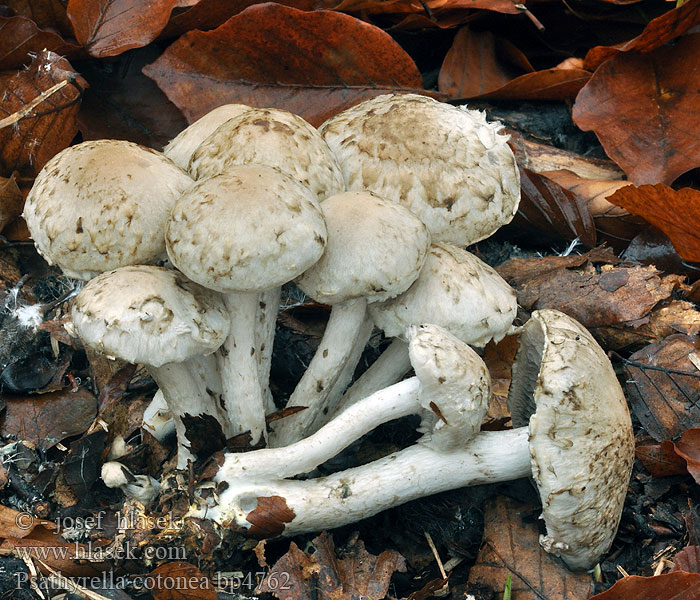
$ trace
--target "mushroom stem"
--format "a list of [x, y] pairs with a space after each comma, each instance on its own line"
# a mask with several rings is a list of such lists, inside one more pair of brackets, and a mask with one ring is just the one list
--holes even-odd
[[147, 370], [162, 392], [175, 423], [175, 427], [178, 443], [178, 458], [177, 465], [178, 469], [186, 469], [188, 460], [197, 460], [189, 450], [191, 444], [186, 435], [186, 429], [183, 417], [188, 416], [195, 417], [208, 414], [218, 422], [222, 422], [216, 399], [210, 396], [197, 373], [200, 364], [197, 360], [179, 363], [168, 363], [160, 367], [147, 366]]
[[530, 454], [528, 448], [528, 427], [508, 431], [479, 433], [464, 449], [444, 453], [418, 444], [363, 466], [346, 470], [326, 477], [302, 481], [296, 480], [227, 480], [221, 470], [217, 475], [217, 481], [227, 481], [228, 487], [220, 494], [218, 507], [197, 511], [190, 515], [212, 519], [220, 523], [235, 522], [241, 527], [250, 528], [253, 521], [258, 523], [269, 516], [261, 512], [253, 515], [259, 506], [259, 498], [279, 497], [294, 514], [292, 521], [285, 524], [283, 535], [288, 536], [342, 526], [371, 516], [389, 508], [429, 495], [466, 486], [506, 481], [531, 476]]
[[256, 445], [266, 434], [264, 400], [259, 378], [259, 367], [255, 331], [256, 315], [259, 308], [260, 294], [255, 292], [229, 292], [223, 294], [226, 307], [229, 311], [231, 328], [229, 335], [217, 354], [221, 376], [226, 417], [235, 434], [250, 432], [250, 445]]
[[276, 287], [265, 291], [260, 294], [259, 304], [256, 314], [257, 322], [255, 330], [256, 354], [258, 365], [258, 375], [265, 404], [265, 413], [275, 412], [276, 408], [269, 386], [270, 369], [276, 329], [277, 316], [281, 297], [281, 287]]
[[282, 448], [267, 448], [244, 453], [227, 454], [220, 471], [220, 478], [230, 482], [245, 477], [282, 479], [311, 471], [321, 464], [332, 458], [362, 436], [381, 424], [405, 416], [421, 412], [422, 408], [419, 402], [420, 384], [417, 376], [382, 390], [360, 401], [315, 433], [297, 442]]
[[323, 411], [345, 366], [353, 352], [354, 346], [366, 317], [367, 301], [363, 298], [355, 298], [333, 306], [322, 340], [309, 366], [287, 402], [287, 408], [302, 406], [307, 406], [305, 410], [285, 418], [275, 424], [275, 429], [270, 440], [271, 446], [278, 447], [286, 446], [305, 437], [318, 412]]
[[410, 363], [407, 342], [399, 338], [395, 338], [392, 342], [377, 359], [357, 380], [334, 405], [330, 405], [327, 414], [321, 416], [320, 424], [327, 422], [360, 400], [378, 391], [399, 381], [412, 368]]

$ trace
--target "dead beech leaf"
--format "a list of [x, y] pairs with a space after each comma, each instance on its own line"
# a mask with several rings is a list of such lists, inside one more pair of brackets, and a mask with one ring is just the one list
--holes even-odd
[[561, 238], [568, 240], [579, 238], [585, 246], [595, 247], [596, 235], [593, 219], [587, 204], [577, 196], [544, 175], [521, 169], [521, 199], [514, 225], [525, 225], [548, 236]]
[[700, 340], [694, 336], [675, 334], [660, 342], [652, 344], [633, 354], [625, 362], [625, 386], [630, 407], [648, 434], [657, 441], [677, 439], [685, 430], [695, 427], [700, 420], [700, 372], [692, 363], [688, 357], [690, 353], [700, 351]]
[[279, 536], [284, 530], [286, 524], [292, 521], [296, 516], [292, 509], [289, 508], [284, 498], [279, 496], [270, 496], [268, 497], [257, 497], [257, 507], [247, 515], [246, 520], [252, 524], [248, 531], [249, 536], [256, 539], [261, 539]]
[[[635, 236], [621, 255], [622, 260], [641, 264], [652, 265], [666, 272], [683, 273], [693, 269], [685, 263], [675, 249], [669, 238], [665, 234], [655, 227], [648, 225]], [[643, 221], [640, 216], [634, 218]]]
[[629, 600], [634, 599], [655, 600], [696, 600], [700, 595], [700, 574], [680, 572], [671, 572], [666, 574], [650, 577], [629, 576], [618, 581], [606, 592], [593, 596], [588, 600]]
[[21, 214], [23, 208], [24, 200], [20, 190], [17, 184], [15, 175], [14, 174], [8, 179], [0, 177], [0, 231], [1, 233], [5, 226]]
[[3, 4], [12, 10], [13, 15], [22, 16], [32, 20], [37, 26], [43, 29], [49, 29], [58, 31], [65, 38], [73, 35], [72, 27], [66, 13], [65, 4], [60, 0], [3, 0]]
[[694, 545], [687, 545], [673, 557], [674, 568], [670, 571], [684, 571], [690, 573], [700, 573], [700, 546]]
[[700, 261], [700, 233], [697, 228], [700, 221], [700, 191], [689, 188], [675, 190], [663, 184], [651, 185], [631, 186], [618, 190], [608, 198], [611, 203], [621, 206], [630, 212], [641, 217], [664, 232], [670, 239], [680, 256], [689, 261]]
[[485, 527], [483, 543], [475, 564], [469, 574], [469, 583], [484, 585], [500, 594], [508, 575], [512, 577], [511, 600], [540, 600], [544, 598], [555, 598], [559, 600], [579, 600], [589, 597], [594, 585], [592, 578], [587, 573], [574, 573], [567, 570], [560, 561], [545, 552], [539, 545], [539, 532], [535, 517], [528, 522], [523, 519], [532, 515], [532, 508], [504, 497], [487, 501], [484, 519]]
[[[511, 369], [519, 344], [517, 335], [509, 335], [496, 344], [491, 340], [484, 349], [484, 361], [488, 367], [491, 378], [492, 388], [493, 395], [503, 398], [507, 397], [511, 376]], [[491, 409], [489, 406], [489, 416]]]
[[676, 453], [673, 442], [666, 440], [659, 443], [648, 440], [637, 445], [635, 451], [635, 455], [642, 463], [647, 470], [655, 477], [664, 477], [676, 475], [682, 475], [687, 473], [686, 461]]
[[[149, 590], [155, 600], [217, 600], [217, 594], [209, 579], [195, 566], [186, 562], [179, 561], [166, 563], [153, 570], [146, 580], [151, 586]], [[171, 583], [180, 581], [183, 585], [175, 585]]]
[[425, 0], [425, 6], [412, 0], [392, 0], [380, 2], [376, 0], [341, 0], [334, 8], [334, 10], [349, 12], [363, 12], [367, 14], [387, 14], [424, 13], [428, 11], [436, 21], [440, 22], [440, 13], [445, 12], [451, 12], [461, 10], [472, 10], [481, 9], [508, 14], [518, 14], [523, 11], [510, 0]]
[[133, 0], [69, 0], [67, 7], [67, 14], [72, 24], [75, 36], [79, 43], [87, 47], [88, 53], [97, 58], [119, 55], [127, 50], [144, 46], [154, 40], [167, 24], [171, 11], [178, 2], [174, 0], [152, 0], [146, 3]]
[[271, 593], [280, 600], [306, 600], [311, 597], [326, 600], [370, 598], [380, 600], [386, 596], [392, 574], [396, 571], [402, 572], [406, 570], [404, 558], [395, 551], [387, 550], [376, 556], [369, 554], [365, 549], [363, 542], [355, 534], [343, 548], [336, 551], [332, 536], [326, 532], [323, 532], [311, 542], [317, 550], [312, 554], [306, 554], [291, 541], [289, 551], [276, 562], [257, 589], [257, 593]]
[[57, 527], [55, 523], [35, 518], [25, 512], [20, 512], [0, 504], [0, 537], [10, 537], [20, 539], [31, 535], [35, 528], [41, 526], [50, 531], [54, 531]]
[[80, 46], [65, 40], [55, 32], [43, 30], [36, 25], [32, 20], [22, 16], [13, 16], [11, 17], [0, 17], [0, 70], [17, 69], [30, 62], [30, 54], [37, 54], [45, 49], [53, 51], [57, 54], [72, 57], [78, 54]]
[[640, 35], [626, 42], [611, 47], [597, 46], [588, 51], [584, 61], [585, 68], [594, 72], [604, 61], [618, 53], [631, 51], [648, 52], [662, 46], [676, 37], [680, 36], [700, 22], [700, 0], [688, 0], [679, 6], [650, 21]]
[[573, 100], [591, 77], [591, 72], [579, 69], [573, 69], [551, 68], [521, 75], [495, 90], [481, 94], [476, 98], [483, 99], [508, 99], [531, 100]]
[[679, 441], [675, 442], [675, 452], [686, 461], [688, 471], [698, 484], [700, 481], [700, 428], [692, 428], [683, 432]]
[[84, 79], [75, 73], [68, 61], [50, 51], [40, 52], [27, 69], [10, 76], [0, 75], [0, 87], [5, 83], [7, 91], [0, 97], [0, 176], [9, 174], [16, 170], [22, 175], [33, 177], [51, 157], [69, 145], [77, 131], [75, 117], [79, 108], [82, 91], [87, 85]]
[[191, 122], [218, 106], [227, 102], [281, 108], [300, 115], [316, 126], [334, 114], [364, 99], [392, 91], [421, 91], [421, 77], [413, 61], [390, 36], [378, 28], [343, 14], [327, 11], [305, 12], [272, 3], [250, 6], [216, 29], [208, 32], [190, 31], [172, 44], [157, 61], [143, 69], [158, 85]]
[[621, 53], [601, 65], [577, 97], [573, 110], [573, 121], [584, 131], [594, 131], [609, 157], [623, 169], [631, 181], [637, 184], [671, 183], [681, 174], [700, 165], [700, 137], [695, 134], [700, 127], [700, 95], [696, 92], [700, 84], [700, 68], [688, 68], [697, 64], [697, 57], [700, 53], [700, 33], [681, 37], [674, 46], [665, 46], [646, 53]]
[[0, 433], [5, 436], [11, 435], [21, 440], [29, 441], [44, 449], [49, 449], [65, 438], [80, 434], [86, 431], [95, 417], [97, 405], [95, 397], [82, 387], [75, 392], [69, 390], [25, 397], [16, 397], [5, 395], [6, 406], [0, 427]]

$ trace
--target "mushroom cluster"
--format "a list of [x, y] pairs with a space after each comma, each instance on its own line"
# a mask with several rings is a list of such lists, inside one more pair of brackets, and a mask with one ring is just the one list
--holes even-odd
[[[206, 456], [196, 456], [192, 424], [200, 420], [251, 451], [227, 454], [213, 481], [201, 485], [192, 515], [255, 534], [254, 523], [274, 516], [257, 514], [260, 498], [279, 497], [287, 508], [285, 521], [267, 528], [286, 535], [349, 523], [414, 498], [465, 485], [531, 476], [539, 487], [548, 534], [542, 538], [543, 549], [561, 556], [572, 569], [589, 568], [609, 546], [617, 528], [631, 466], [631, 427], [626, 404], [607, 357], [585, 329], [563, 313], [537, 311], [523, 328], [509, 401], [516, 430], [488, 433], [478, 431], [491, 397], [488, 370], [475, 350], [511, 332], [518, 307], [514, 292], [494, 270], [462, 248], [487, 237], [514, 217], [519, 201], [519, 173], [506, 137], [478, 111], [453, 107], [420, 95], [380, 95], [333, 117], [317, 130], [291, 112], [236, 105], [221, 106], [184, 130], [161, 153], [124, 141], [102, 140], [69, 147], [46, 164], [27, 199], [24, 215], [39, 252], [70, 276], [88, 280], [74, 301], [72, 326], [85, 345], [111, 356], [145, 365], [160, 389], [144, 426], [164, 436], [170, 429], [163, 414], [171, 413], [177, 440], [177, 469]], [[312, 299], [333, 306], [316, 354], [287, 402], [289, 415], [267, 426], [265, 416], [277, 409], [269, 389], [269, 371], [281, 285], [293, 281]], [[419, 442], [373, 463], [328, 476], [301, 479], [380, 424], [412, 413], [421, 417]], [[363, 350], [375, 326], [394, 341], [357, 381], [349, 386]], [[116, 468], [104, 470], [110, 484], [132, 494], [136, 477]], [[416, 377], [402, 379], [413, 368]]]

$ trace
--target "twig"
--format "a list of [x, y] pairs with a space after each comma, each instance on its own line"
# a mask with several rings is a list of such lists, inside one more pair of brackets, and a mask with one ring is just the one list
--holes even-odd
[[662, 372], [668, 374], [673, 374], [691, 377], [700, 378], [700, 372], [692, 372], [664, 367], [655, 366], [624, 358], [615, 352], [611, 352], [609, 353], [620, 360], [625, 364], [638, 368], [641, 370], [650, 370]]
[[29, 115], [34, 108], [48, 98], [70, 83], [68, 80], [63, 80], [42, 93], [28, 104], [16, 112], [0, 120], [0, 129], [14, 124]]

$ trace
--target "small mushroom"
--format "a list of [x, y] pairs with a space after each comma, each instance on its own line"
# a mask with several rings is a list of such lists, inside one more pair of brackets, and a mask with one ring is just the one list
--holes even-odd
[[222, 423], [222, 416], [219, 412], [217, 399], [203, 383], [197, 371], [199, 364], [193, 357], [214, 352], [223, 342], [229, 330], [228, 314], [219, 295], [188, 280], [181, 273], [153, 266], [129, 266], [102, 274], [87, 283], [75, 299], [72, 311], [72, 319], [75, 330], [85, 345], [105, 354], [130, 362], [144, 364], [162, 392], [175, 421], [178, 443], [178, 468], [186, 468], [188, 460], [194, 458], [189, 449], [191, 444], [183, 420], [185, 416], [211, 418], [214, 423]]
[[381, 196], [401, 203], [417, 215], [427, 226], [434, 240], [467, 246], [486, 238], [512, 219], [516, 213], [520, 197], [519, 173], [514, 156], [507, 144], [508, 136], [500, 134], [501, 124], [487, 122], [484, 113], [439, 102], [425, 96], [403, 94], [377, 96], [342, 112], [325, 122], [319, 130], [340, 163], [348, 190], [369, 190]]
[[127, 497], [135, 499], [145, 506], [147, 506], [153, 501], [160, 491], [160, 485], [157, 480], [147, 475], [135, 475], [124, 465], [116, 461], [111, 461], [103, 463], [101, 471], [101, 477], [106, 486], [110, 488], [120, 488]]
[[276, 422], [270, 444], [285, 446], [304, 437], [321, 412], [340, 395], [338, 381], [351, 357], [360, 359], [353, 349], [365, 347], [370, 331], [365, 329], [365, 336], [360, 336], [367, 313], [368, 304], [388, 299], [404, 292], [418, 277], [430, 244], [429, 234], [422, 222], [404, 207], [368, 192], [345, 192], [326, 199], [321, 205], [328, 229], [328, 241], [322, 257], [296, 280], [297, 285], [315, 301], [332, 305], [332, 310], [323, 337], [311, 362], [287, 403], [287, 407], [306, 406], [305, 410]]
[[57, 264], [69, 278], [89, 279], [102, 272], [126, 265], [153, 263], [165, 257], [164, 231], [170, 210], [181, 193], [194, 184], [187, 174], [159, 152], [123, 140], [95, 140], [69, 147], [52, 158], [39, 173], [26, 201], [23, 215], [38, 252], [51, 264]]

